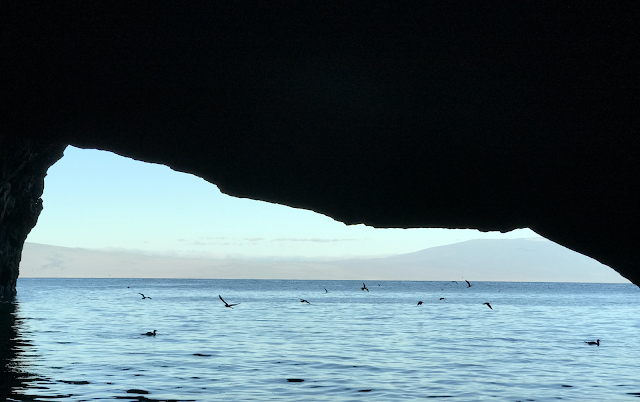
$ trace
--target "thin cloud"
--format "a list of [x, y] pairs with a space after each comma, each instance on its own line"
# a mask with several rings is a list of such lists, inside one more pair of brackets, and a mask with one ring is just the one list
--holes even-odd
[[277, 239], [272, 240], [275, 241], [279, 241], [284, 242], [282, 241], [301, 242], [321, 242], [319, 243], [328, 242], [333, 242], [354, 241], [358, 239], [334, 239], [312, 238], [279, 238]]
[[248, 241], [253, 242], [264, 240], [264, 238], [245, 238], [244, 240]]
[[64, 265], [65, 261], [61, 254], [59, 253], [55, 253], [54, 255], [48, 258], [49, 263], [42, 266], [41, 269], [59, 269], [64, 270]]
[[203, 246], [210, 245], [212, 244], [208, 242], [196, 241], [189, 244], [192, 244], [190, 245]]

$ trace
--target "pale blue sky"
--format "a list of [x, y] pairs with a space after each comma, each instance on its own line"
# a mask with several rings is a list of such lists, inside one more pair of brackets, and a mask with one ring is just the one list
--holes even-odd
[[390, 255], [411, 252], [431, 247], [480, 238], [525, 238], [540, 237], [528, 228], [504, 234], [497, 232], [484, 233], [476, 230], [423, 229], [376, 229], [362, 225], [349, 226], [317, 213], [259, 201], [235, 198], [222, 194], [216, 186], [192, 175], [176, 172], [165, 166], [140, 162], [108, 152], [67, 147], [63, 158], [50, 168], [45, 180], [44, 211], [26, 241], [61, 246], [97, 249], [112, 248], [135, 250], [146, 253], [185, 256], [218, 257], [288, 257], [325, 258]]

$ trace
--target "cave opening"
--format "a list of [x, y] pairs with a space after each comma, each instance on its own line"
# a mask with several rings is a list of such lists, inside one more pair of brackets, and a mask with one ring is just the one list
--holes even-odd
[[49, 169], [43, 194], [44, 208], [25, 245], [21, 267], [22, 277], [140, 277], [298, 279], [458, 280], [465, 276], [476, 280], [622, 282], [626, 280], [596, 261], [549, 242], [529, 229], [519, 229], [506, 233], [459, 229], [380, 229], [359, 225], [347, 225], [315, 212], [276, 204], [224, 195], [213, 185], [196, 176], [175, 171], [163, 165], [142, 162], [105, 151], [68, 146], [64, 157]]

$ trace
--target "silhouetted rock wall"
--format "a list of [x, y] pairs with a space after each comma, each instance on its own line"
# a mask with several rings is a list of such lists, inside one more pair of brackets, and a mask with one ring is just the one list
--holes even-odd
[[66, 144], [55, 143], [47, 141], [35, 141], [31, 139], [11, 137], [0, 134], [0, 298], [9, 298], [16, 294], [16, 282], [19, 272], [19, 265], [24, 242], [29, 232], [35, 225], [43, 206], [41, 197], [44, 187], [44, 179], [47, 169], [61, 157]]
[[[459, 2], [422, 2], [412, 7], [399, 2], [358, 8], [350, 3], [296, 2], [259, 3], [207, 2], [165, 4], [103, 1], [98, 4], [70, 2], [41, 5], [31, 2], [0, 2], [2, 16], [0, 121], [7, 132], [20, 138], [53, 139], [82, 147], [102, 149], [198, 175], [228, 194], [313, 210], [348, 224], [364, 223], [376, 227], [441, 227], [507, 231], [525, 226], [558, 243], [607, 264], [635, 283], [640, 284], [638, 234], [640, 127], [640, 42], [637, 31], [640, 2], [630, 7], [613, 2], [595, 7], [560, 5], [540, 9], [525, 5], [475, 8]], [[37, 214], [28, 210], [17, 215], [10, 230], [25, 233]], [[21, 234], [6, 253], [19, 253]]]

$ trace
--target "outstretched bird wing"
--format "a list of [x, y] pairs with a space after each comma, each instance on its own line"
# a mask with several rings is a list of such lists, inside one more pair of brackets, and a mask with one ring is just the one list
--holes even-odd
[[221, 300], [224, 304], [225, 303], [226, 306], [227, 304], [219, 294], [220, 301]]

